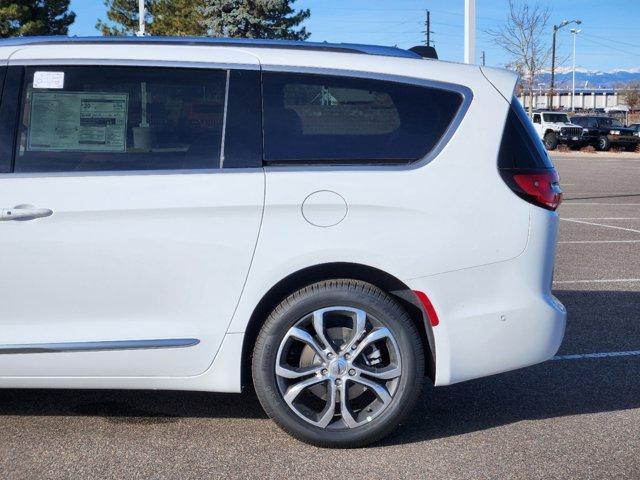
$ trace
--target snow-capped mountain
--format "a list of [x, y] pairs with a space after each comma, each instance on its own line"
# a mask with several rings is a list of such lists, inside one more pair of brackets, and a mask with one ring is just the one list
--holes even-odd
[[[577, 67], [576, 70], [576, 87], [586, 87], [590, 88], [599, 87], [611, 88], [632, 82], [640, 82], [640, 68], [628, 69], [615, 69], [607, 72], [594, 70], [589, 70]], [[556, 69], [555, 78], [555, 82], [557, 87], [567, 86], [571, 86], [572, 78], [572, 69], [569, 67], [560, 67]], [[539, 83], [550, 83], [550, 72], [547, 71], [539, 76]]]

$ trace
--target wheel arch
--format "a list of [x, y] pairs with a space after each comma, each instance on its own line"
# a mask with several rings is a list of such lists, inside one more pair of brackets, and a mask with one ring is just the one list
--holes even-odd
[[425, 353], [425, 374], [433, 381], [435, 377], [435, 345], [431, 325], [418, 300], [409, 287], [400, 280], [384, 271], [367, 265], [353, 263], [337, 262], [310, 266], [292, 273], [282, 279], [270, 288], [263, 296], [254, 309], [247, 325], [244, 336], [242, 350], [241, 383], [243, 387], [251, 384], [251, 364], [253, 349], [256, 340], [262, 326], [269, 314], [281, 301], [294, 292], [308, 285], [321, 281], [335, 279], [349, 279], [358, 280], [370, 283], [391, 295], [402, 305], [410, 316], [419, 332]]

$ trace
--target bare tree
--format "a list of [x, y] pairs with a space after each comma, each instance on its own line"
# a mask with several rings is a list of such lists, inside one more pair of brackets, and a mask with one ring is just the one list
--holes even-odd
[[533, 4], [527, 0], [516, 4], [513, 0], [509, 0], [509, 11], [507, 17], [506, 24], [500, 28], [487, 30], [488, 35], [492, 37], [495, 43], [506, 50], [511, 58], [508, 66], [520, 74], [524, 83], [529, 96], [529, 114], [533, 109], [533, 95], [536, 78], [541, 72], [550, 55], [550, 50], [544, 39], [550, 15], [549, 9], [537, 3]]
[[630, 81], [620, 89], [625, 102], [628, 107], [630, 111], [636, 111], [640, 106], [640, 82], [636, 81]]

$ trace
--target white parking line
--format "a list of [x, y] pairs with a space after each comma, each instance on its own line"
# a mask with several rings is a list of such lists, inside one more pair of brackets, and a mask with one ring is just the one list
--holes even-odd
[[563, 219], [568, 220], [640, 220], [640, 217], [563, 217]]
[[609, 203], [587, 202], [579, 202], [578, 199], [571, 199], [563, 201], [562, 205], [573, 205], [571, 206], [580, 205], [595, 205], [616, 206], [635, 206], [640, 207], [640, 203]]
[[627, 231], [635, 233], [640, 233], [640, 230], [627, 228], [624, 227], [614, 226], [603, 224], [578, 220], [576, 220], [565, 218], [561, 218], [561, 220], [567, 221], [575, 223], [601, 227], [619, 230]]
[[632, 279], [603, 279], [581, 280], [576, 280], [554, 281], [553, 283], [554, 285], [559, 284], [572, 284], [595, 283], [631, 283], [640, 282], [640, 278], [636, 279], [630, 278]]
[[612, 243], [610, 244], [623, 243], [640, 243], [640, 239], [638, 240], [596, 240], [574, 241], [562, 241], [556, 242], [559, 244], [607, 244]]
[[554, 356], [551, 360], [557, 361], [560, 360], [574, 360], [585, 359], [598, 358], [617, 357], [636, 356], [640, 356], [640, 350], [633, 351], [606, 352], [598, 353], [576, 354], [560, 355]]

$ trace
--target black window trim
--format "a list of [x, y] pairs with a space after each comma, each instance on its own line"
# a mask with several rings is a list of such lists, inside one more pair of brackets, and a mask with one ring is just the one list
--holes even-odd
[[[11, 168], [9, 172], [0, 172], [0, 178], [33, 178], [64, 177], [129, 176], [199, 174], [217, 174], [247, 172], [264, 172], [263, 166], [231, 168], [222, 168], [222, 163], [218, 168], [204, 169], [172, 169], [77, 171], [43, 172], [15, 172], [15, 162], [18, 146], [18, 126], [22, 107], [25, 73], [28, 67], [82, 67], [101, 66], [124, 67], [159, 68], [174, 68], [216, 70], [226, 71], [229, 79], [232, 70], [261, 71], [260, 65], [224, 63], [189, 62], [153, 60], [115, 60], [107, 59], [103, 60], [85, 59], [31, 59], [11, 61], [8, 63], [3, 92], [9, 84], [9, 73], [12, 69], [21, 71], [16, 95], [8, 101], [3, 98], [0, 107], [3, 111], [8, 105], [17, 109], [11, 132], [12, 141], [11, 154]], [[261, 129], [261, 144], [263, 134]], [[264, 156], [261, 150], [260, 157]], [[262, 114], [259, 121], [262, 122]]]
[[[331, 163], [324, 161], [302, 164], [294, 162], [290, 164], [281, 163], [273, 164], [266, 162], [263, 155], [263, 164], [266, 172], [338, 171], [365, 170], [379, 171], [381, 170], [398, 171], [415, 170], [426, 165], [435, 159], [449, 142], [462, 122], [473, 100], [473, 93], [471, 89], [462, 85], [445, 82], [391, 74], [343, 69], [274, 65], [262, 64], [262, 73], [294, 73], [324, 75], [355, 79], [378, 80], [410, 85], [428, 87], [455, 92], [461, 96], [462, 100], [458, 109], [447, 129], [435, 145], [425, 156], [418, 160], [400, 163], [396, 161], [392, 164], [376, 163]], [[264, 104], [263, 106], [263, 131], [264, 129]]]

